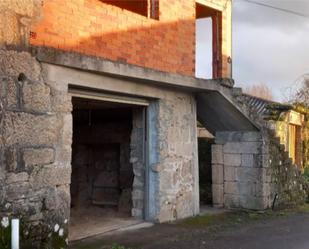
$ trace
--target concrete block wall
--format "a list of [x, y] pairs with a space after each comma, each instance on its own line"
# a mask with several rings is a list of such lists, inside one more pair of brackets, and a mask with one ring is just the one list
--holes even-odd
[[263, 165], [263, 144], [262, 135], [258, 132], [217, 132], [215, 143], [212, 148], [212, 162], [213, 196], [213, 202], [215, 206], [222, 207], [233, 208], [256, 209], [258, 210], [267, 208], [267, 203], [265, 199], [269, 194], [269, 189], [265, 183], [265, 169]]

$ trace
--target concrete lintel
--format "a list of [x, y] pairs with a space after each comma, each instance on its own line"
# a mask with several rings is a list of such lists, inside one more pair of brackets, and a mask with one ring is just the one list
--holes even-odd
[[140, 81], [143, 83], [150, 83], [162, 86], [180, 88], [185, 91], [195, 92], [204, 91], [216, 91], [229, 93], [234, 84], [233, 80], [229, 79], [211, 79], [207, 80], [178, 74], [169, 73], [123, 63], [113, 61], [97, 57], [84, 55], [73, 52], [62, 51], [50, 48], [40, 47], [33, 47], [32, 52], [40, 62], [44, 62], [46, 63], [94, 72], [98, 74], [103, 74], [134, 81], [136, 82]]

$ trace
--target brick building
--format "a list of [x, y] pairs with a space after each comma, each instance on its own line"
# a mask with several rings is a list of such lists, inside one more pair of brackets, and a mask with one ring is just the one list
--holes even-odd
[[[210, 180], [212, 204], [222, 207], [264, 209], [271, 207], [276, 196], [280, 196], [280, 204], [302, 200], [304, 195], [303, 183], [291, 163], [284, 162], [289, 176], [279, 183], [273, 180], [277, 177], [280, 158], [272, 158], [274, 154], [279, 157], [283, 152], [271, 142], [263, 125], [256, 121], [235, 96], [231, 74], [231, 0], [142, 0], [136, 1], [78, 0], [5, 0], [0, 3], [0, 145], [0, 206], [1, 216], [20, 216], [25, 222], [29, 241], [48, 241], [57, 236], [65, 242], [104, 232], [107, 227], [114, 229], [141, 221], [164, 222], [196, 215], [200, 212], [199, 168], [203, 165], [209, 168]], [[195, 27], [197, 18], [212, 18], [212, 79], [195, 79]], [[207, 147], [212, 156], [198, 165], [198, 121], [214, 138]], [[281, 198], [287, 190], [293, 194]]]

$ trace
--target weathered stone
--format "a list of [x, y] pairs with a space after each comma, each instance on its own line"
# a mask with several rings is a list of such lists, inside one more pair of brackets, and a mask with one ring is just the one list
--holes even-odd
[[54, 188], [50, 188], [47, 190], [46, 197], [44, 199], [44, 208], [47, 210], [53, 210], [57, 209], [58, 205], [59, 205], [57, 195], [57, 190]]
[[223, 184], [224, 180], [223, 173], [223, 165], [217, 164], [213, 164], [212, 167], [212, 180], [213, 184]]
[[241, 155], [239, 154], [224, 154], [224, 165], [230, 166], [234, 166], [237, 167], [241, 166]]
[[[118, 211], [122, 213], [126, 213], [129, 214], [131, 213], [132, 205], [132, 189], [124, 189], [121, 194], [119, 199], [118, 206]], [[138, 207], [138, 205], [135, 206]], [[142, 206], [141, 208], [143, 208]]]
[[48, 165], [32, 173], [32, 174], [29, 181], [34, 190], [39, 189], [46, 187], [52, 187], [62, 185], [70, 184], [71, 180], [71, 169], [68, 167], [57, 167], [54, 165]]
[[39, 80], [40, 78], [40, 66], [38, 62], [29, 53], [25, 52], [18, 52], [10, 50], [11, 51], [5, 50], [1, 50], [0, 48], [0, 75], [3, 75], [17, 77], [20, 73], [24, 73], [30, 80]]
[[30, 182], [15, 182], [17, 183], [13, 183], [6, 186], [6, 191], [7, 201], [11, 201], [19, 199], [29, 198], [29, 197], [34, 195], [34, 194], [29, 183]]
[[259, 154], [262, 146], [262, 143], [260, 142], [242, 142], [241, 145], [241, 150], [240, 152], [244, 154]]
[[223, 146], [221, 145], [212, 145], [212, 163], [215, 164], [223, 164]]
[[9, 148], [7, 148], [4, 155], [5, 161], [5, 163], [7, 171], [12, 172], [16, 171], [17, 169], [18, 164], [17, 163], [17, 149], [13, 147]]
[[269, 183], [265, 183], [261, 182], [260, 183], [256, 183], [256, 196], [259, 197], [265, 197], [270, 196], [271, 192], [271, 188]]
[[238, 154], [243, 153], [242, 148], [242, 146], [240, 142], [228, 142], [224, 144], [223, 149], [224, 154]]
[[28, 148], [23, 150], [23, 160], [25, 164], [26, 167], [30, 166], [34, 166], [50, 164], [54, 162], [55, 154], [55, 152], [53, 148], [38, 148], [40, 149], [34, 148]]
[[254, 196], [255, 194], [255, 183], [249, 182], [241, 182], [237, 181], [239, 182], [225, 182], [224, 186], [224, 190], [225, 194], [241, 195], [248, 196]]
[[262, 170], [258, 168], [249, 168], [241, 167], [236, 169], [236, 176], [238, 181], [243, 181], [258, 182], [262, 180]]
[[6, 90], [7, 94], [6, 98], [7, 104], [7, 108], [10, 109], [17, 109], [19, 106], [19, 86], [18, 82], [16, 82], [12, 77], [7, 79]]
[[237, 180], [236, 173], [236, 168], [234, 167], [224, 166], [224, 181], [228, 181], [232, 182]]
[[263, 210], [267, 208], [267, 202], [263, 197], [245, 196], [240, 196], [239, 201], [240, 201], [239, 206], [246, 209], [259, 210]]
[[240, 206], [240, 196], [236, 194], [225, 194], [224, 197], [224, 206], [228, 208], [239, 208]]
[[59, 135], [59, 131], [61, 130], [61, 123], [56, 115], [36, 115], [24, 113], [10, 113], [5, 116], [4, 121], [4, 132], [3, 136], [6, 142], [7, 146], [18, 144], [19, 146], [26, 145], [51, 145], [57, 143]]
[[14, 173], [7, 174], [6, 184], [16, 183], [19, 182], [25, 182], [29, 180], [29, 176], [26, 172], [23, 172], [19, 173], [16, 174]]
[[254, 167], [255, 163], [254, 156], [253, 154], [243, 154], [241, 157], [241, 166], [246, 167]]
[[213, 204], [218, 207], [222, 207], [224, 204], [224, 189], [223, 184], [214, 184], [212, 185], [213, 199]]
[[50, 91], [49, 87], [44, 84], [36, 82], [25, 81], [23, 84], [22, 92], [23, 104], [24, 108], [28, 111], [43, 113], [50, 111], [51, 107], [50, 98]]

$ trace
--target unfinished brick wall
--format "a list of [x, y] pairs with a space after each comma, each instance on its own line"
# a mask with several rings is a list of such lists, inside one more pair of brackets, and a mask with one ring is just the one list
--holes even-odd
[[[30, 44], [37, 46], [46, 46], [68, 51], [72, 51], [145, 67], [167, 72], [193, 76], [195, 71], [195, 19], [196, 15], [195, 0], [159, 0], [159, 20], [152, 19], [145, 16], [107, 3], [99, 0], [70, 0], [66, 1], [54, 0], [44, 0], [42, 8], [42, 20], [32, 26]], [[230, 9], [225, 0], [217, 0], [215, 4], [211, 1], [205, 1], [205, 5], [223, 12], [221, 27], [222, 33], [220, 54], [223, 53], [220, 59], [220, 76], [227, 77], [228, 71], [227, 58], [230, 54], [230, 28], [228, 24]]]
[[190, 0], [182, 1], [160, 0], [160, 20], [151, 19], [139, 14], [108, 4], [98, 0], [70, 0], [66, 1], [56, 0], [45, 0], [43, 6], [43, 17], [41, 21], [32, 27], [33, 36], [30, 41], [31, 45], [52, 47], [64, 50], [75, 51], [81, 53], [100, 57], [164, 71], [189, 75], [194, 75], [195, 24], [195, 0]]

